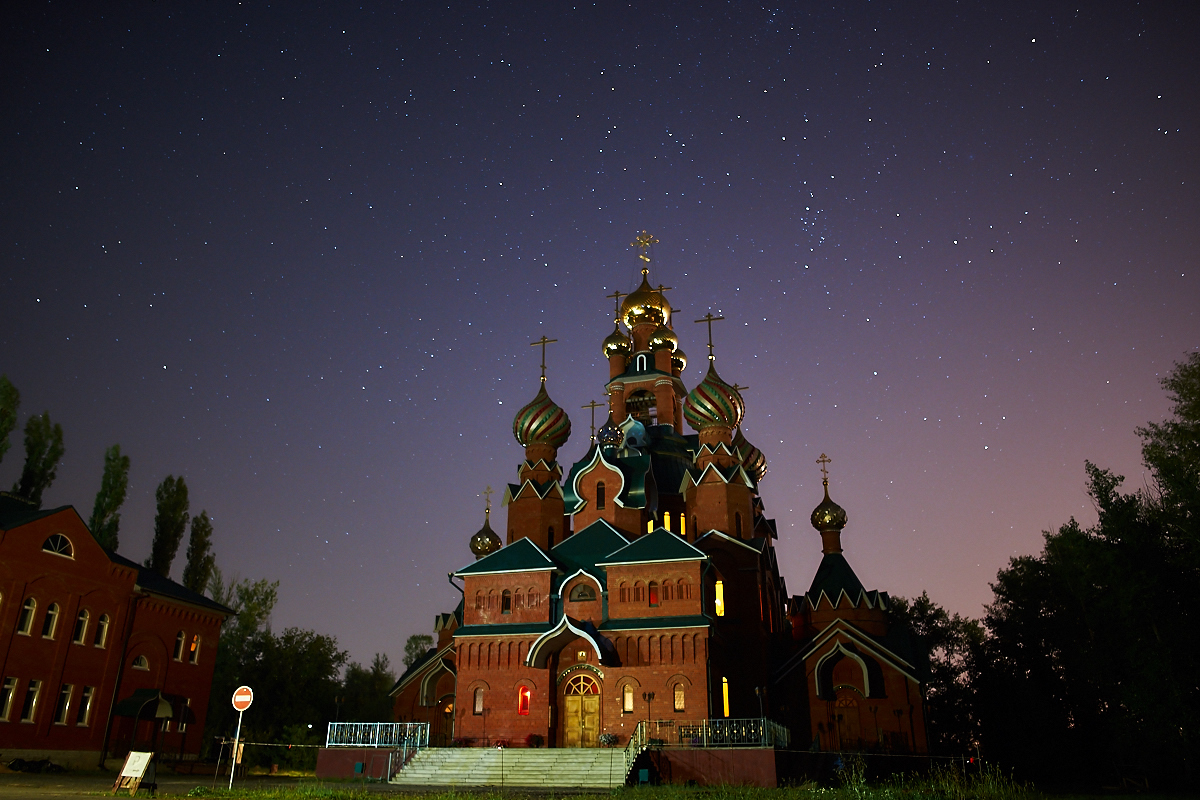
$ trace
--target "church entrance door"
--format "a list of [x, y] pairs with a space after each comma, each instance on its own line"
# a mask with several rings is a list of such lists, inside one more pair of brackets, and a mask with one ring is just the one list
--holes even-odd
[[595, 679], [584, 673], [569, 678], [564, 689], [563, 738], [563, 744], [567, 747], [598, 747], [600, 697], [599, 686]]

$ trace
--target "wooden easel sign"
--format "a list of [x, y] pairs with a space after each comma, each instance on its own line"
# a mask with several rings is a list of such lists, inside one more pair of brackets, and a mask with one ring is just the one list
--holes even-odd
[[142, 782], [146, 778], [147, 770], [150, 770], [148, 783], [151, 787], [155, 786], [155, 777], [152, 764], [153, 752], [130, 751], [117, 778], [112, 790], [114, 794], [122, 789], [128, 789], [130, 796], [134, 795]]

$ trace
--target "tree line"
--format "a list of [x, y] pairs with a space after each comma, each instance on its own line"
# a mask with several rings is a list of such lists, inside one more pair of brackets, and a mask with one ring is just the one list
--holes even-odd
[[1200, 714], [1200, 618], [1194, 603], [1200, 592], [1200, 353], [1192, 353], [1161, 381], [1171, 402], [1170, 418], [1136, 429], [1149, 482], [1132, 492], [1122, 492], [1123, 477], [1089, 462], [1085, 463], [1086, 486], [1097, 512], [1097, 523], [1086, 527], [1074, 519], [1045, 534], [1042, 553], [1014, 557], [992, 585], [994, 598], [980, 621], [946, 613], [924, 594], [913, 600], [895, 599], [893, 617], [924, 638], [932, 652], [925, 704], [931, 740], [942, 754], [978, 754], [1037, 782], [1133, 788], [1194, 786]]

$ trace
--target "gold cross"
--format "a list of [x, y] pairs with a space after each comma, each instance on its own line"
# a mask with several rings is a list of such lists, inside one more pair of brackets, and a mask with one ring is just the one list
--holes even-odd
[[485, 496], [485, 516], [490, 514], [490, 496], [495, 492], [489, 484], [482, 494]]
[[595, 427], [594, 423], [595, 409], [598, 408], [605, 407], [605, 404], [599, 403], [593, 400], [588, 404], [581, 406], [581, 408], [591, 409], [591, 440], [595, 442]]
[[542, 350], [541, 355], [541, 382], [545, 383], [546, 377], [545, 372], [546, 368], [545, 359], [545, 347], [547, 344], [557, 342], [557, 339], [549, 339], [544, 335], [538, 340], [529, 344], [532, 346], [541, 346]]
[[739, 384], [735, 383], [732, 388], [736, 391], [742, 391], [747, 390], [751, 387], [747, 386], [743, 386]]
[[708, 357], [710, 361], [714, 361], [711, 327], [711, 322], [716, 321], [724, 320], [723, 316], [714, 317], [709, 311], [704, 318], [694, 321], [695, 323], [699, 323], [703, 322], [707, 323], [708, 335], [708, 347], [709, 353]]
[[621, 297], [627, 296], [627, 293], [622, 293], [618, 291], [614, 291], [614, 293], [605, 297], [610, 298], [614, 298], [615, 303], [614, 318], [614, 324], [618, 323], [620, 319], [620, 301]]
[[827, 465], [832, 461], [826, 454], [822, 453], [820, 457], [816, 461], [816, 463], [820, 464], [823, 477], [823, 483], [828, 484], [828, 474]]
[[637, 247], [640, 251], [638, 257], [644, 262], [642, 272], [644, 276], [648, 274], [648, 268], [651, 258], [647, 252], [652, 245], [659, 242], [659, 240], [644, 230], [636, 236], [634, 241], [630, 246]]

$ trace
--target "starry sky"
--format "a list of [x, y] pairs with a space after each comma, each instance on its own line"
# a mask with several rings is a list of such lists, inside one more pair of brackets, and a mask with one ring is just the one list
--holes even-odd
[[[712, 311], [716, 364], [724, 380], [747, 386], [744, 432], [770, 462], [760, 491], [779, 527], [778, 556], [792, 594], [807, 590], [821, 553], [807, 516], [822, 496], [817, 456], [829, 453], [832, 496], [849, 511], [845, 553], [866, 585], [909, 597], [924, 590], [949, 609], [978, 617], [1009, 557], [1041, 550], [1041, 531], [1096, 516], [1083, 487], [1085, 458], [1128, 475], [1127, 489], [1145, 485], [1135, 428], [1169, 413], [1159, 379], [1200, 344], [1198, 23], [1195, 3], [1066, 4], [1055, 2], [706, 4], [424, 3], [25, 3], [2, 12], [0, 368], [22, 392], [21, 419], [46, 409], [65, 429], [66, 454], [45, 505], [72, 504], [89, 517], [106, 447], [117, 442], [132, 459], [130, 496], [122, 511], [121, 552], [139, 561], [149, 553], [156, 485], [169, 473], [186, 475], [193, 510], [213, 517], [215, 553], [225, 573], [282, 582], [273, 627], [301, 626], [332, 634], [360, 662], [381, 651], [398, 663], [405, 640], [459, 600], [445, 574], [472, 561], [466, 541], [483, 523], [483, 488], [513, 481], [523, 453], [510, 434], [513, 414], [537, 392], [539, 352], [528, 343], [546, 334], [549, 392], [575, 422], [559, 460], [569, 465], [587, 450], [590, 400], [602, 400], [607, 371], [599, 343], [612, 330], [612, 291], [630, 292], [641, 277], [632, 238], [644, 228], [658, 237], [650, 279], [668, 286], [691, 388], [704, 373], [704, 327], [690, 322]], [[19, 429], [0, 471], [4, 488], [18, 478], [22, 458]]]

